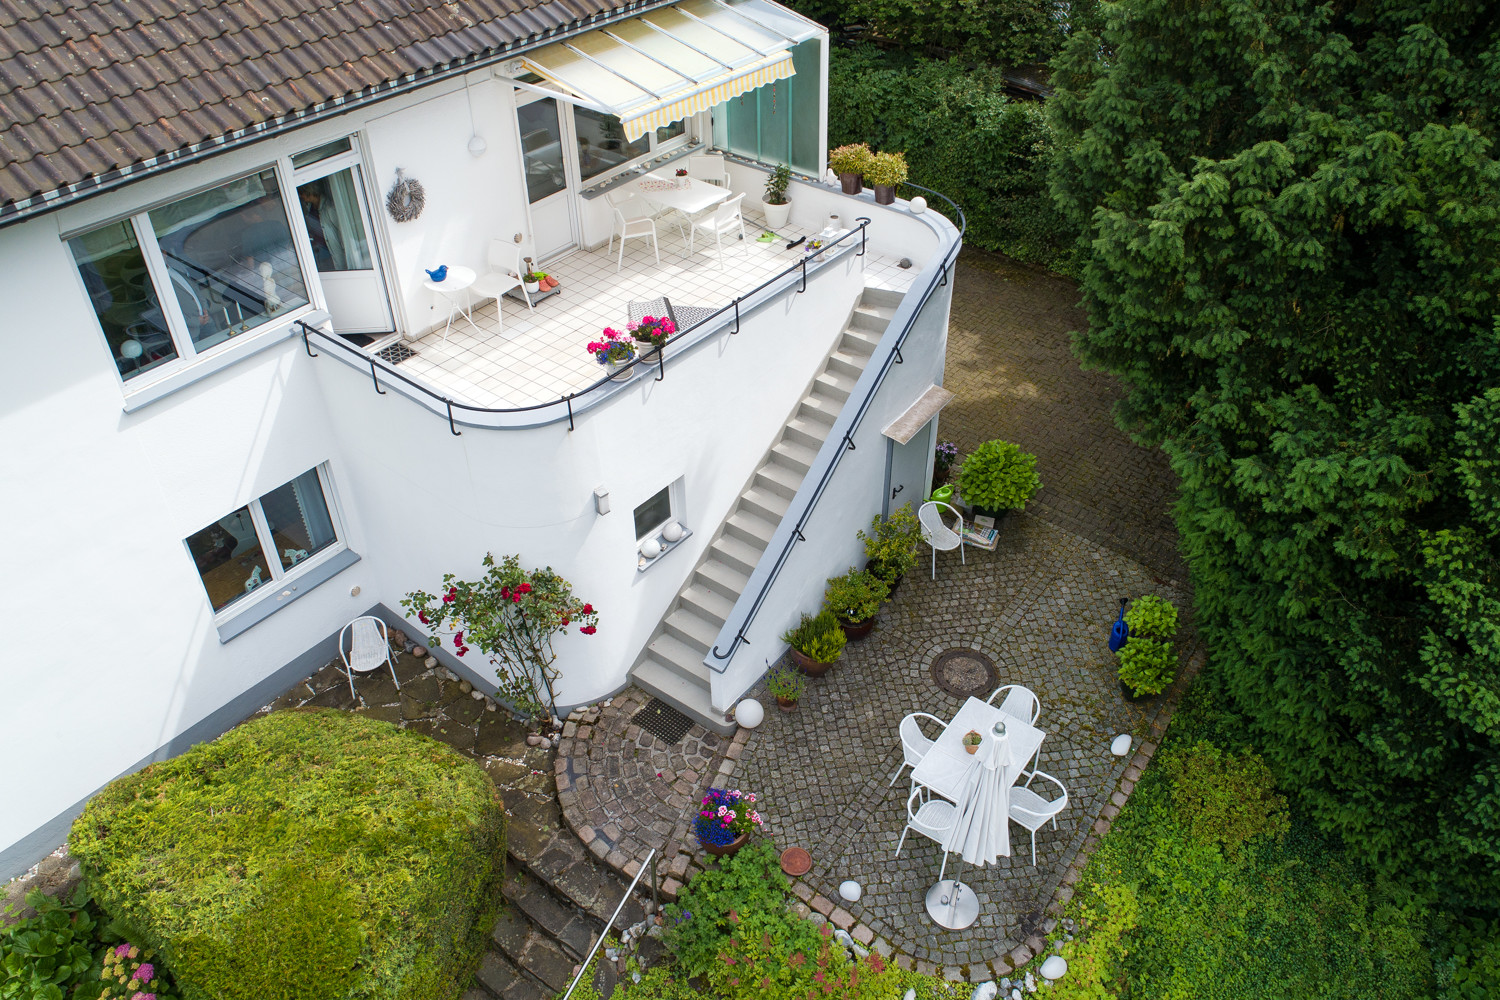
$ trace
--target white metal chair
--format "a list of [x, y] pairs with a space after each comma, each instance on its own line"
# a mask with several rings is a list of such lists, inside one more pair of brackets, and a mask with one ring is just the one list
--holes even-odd
[[521, 278], [525, 268], [522, 247], [509, 241], [497, 238], [491, 239], [487, 259], [487, 270], [477, 278], [470, 288], [473, 295], [478, 299], [492, 298], [496, 299], [497, 332], [503, 330], [503, 295], [512, 290], [518, 290], [530, 310], [534, 313], [534, 304]]
[[689, 157], [687, 161], [688, 174], [690, 178], [703, 180], [726, 188], [730, 186], [730, 178], [722, 154], [702, 154]]
[[[949, 551], [956, 548], [960, 550], [962, 564], [967, 562], [962, 543], [963, 518], [956, 508], [940, 501], [926, 501], [919, 509], [918, 513], [922, 537], [932, 548], [932, 577], [935, 581], [936, 552], [940, 550]], [[950, 528], [944, 523], [941, 508], [946, 508], [957, 520], [957, 529]]]
[[935, 742], [924, 735], [920, 729], [919, 720], [930, 720], [940, 727], [946, 726], [945, 722], [939, 718], [928, 713], [914, 712], [904, 717], [899, 726], [899, 732], [904, 758], [887, 787], [892, 787], [903, 769], [909, 767], [915, 768]]
[[1039, 716], [1041, 708], [1039, 698], [1030, 689], [1018, 684], [1008, 684], [997, 688], [989, 697], [986, 703], [993, 706], [996, 698], [1005, 693], [1005, 698], [998, 707], [1004, 713], [1033, 725]]
[[744, 240], [744, 229], [742, 211], [742, 204], [745, 194], [741, 193], [725, 201], [708, 216], [692, 219], [692, 230], [689, 235], [689, 256], [693, 253], [696, 233], [700, 230], [715, 237], [720, 269], [724, 268], [722, 237], [738, 228], [740, 240]]
[[[377, 669], [383, 663], [389, 667], [398, 692], [400, 688], [394, 669], [386, 623], [376, 616], [362, 616], [353, 620], [341, 630], [339, 641], [339, 651], [350, 686], [351, 695], [357, 698], [353, 681], [353, 673], [367, 673]], [[352, 633], [349, 652], [345, 652], [345, 635]]]
[[895, 853], [898, 858], [908, 833], [915, 831], [940, 844], [959, 817], [958, 807], [953, 803], [938, 797], [923, 785], [913, 787], [908, 799], [908, 822], [899, 842]]
[[657, 261], [660, 265], [660, 253], [655, 220], [649, 206], [640, 197], [628, 196], [618, 200], [610, 199], [615, 217], [610, 239], [608, 252], [612, 252], [614, 239], [619, 236], [621, 245], [617, 267], [617, 274], [622, 268], [626, 241], [631, 238], [651, 238]]
[[[1009, 817], [1031, 832], [1033, 865], [1036, 866], [1036, 832], [1050, 820], [1057, 830], [1056, 817], [1068, 804], [1068, 792], [1058, 779], [1043, 772], [1035, 770], [1024, 785], [1012, 787], [1010, 791]], [[1030, 789], [1030, 785], [1038, 776], [1054, 784], [1061, 794], [1059, 798], [1047, 801]]]

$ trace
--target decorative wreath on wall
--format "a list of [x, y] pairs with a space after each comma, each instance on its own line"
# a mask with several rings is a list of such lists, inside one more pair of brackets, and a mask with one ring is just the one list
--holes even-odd
[[420, 182], [414, 178], [407, 178], [401, 169], [396, 170], [396, 179], [387, 195], [386, 206], [390, 218], [399, 223], [413, 221], [419, 217], [425, 206], [425, 192]]

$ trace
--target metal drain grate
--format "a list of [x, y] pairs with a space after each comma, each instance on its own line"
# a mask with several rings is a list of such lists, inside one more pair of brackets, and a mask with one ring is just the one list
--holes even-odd
[[668, 704], [658, 698], [653, 698], [631, 718], [632, 722], [670, 746], [678, 744], [693, 726], [692, 720]]
[[998, 674], [992, 660], [984, 654], [970, 648], [952, 648], [941, 653], [932, 663], [930, 669], [934, 681], [943, 691], [961, 698], [970, 696], [985, 697], [998, 686]]
[[418, 355], [417, 351], [403, 343], [396, 343], [375, 353], [377, 357], [393, 365], [397, 365], [410, 358]]

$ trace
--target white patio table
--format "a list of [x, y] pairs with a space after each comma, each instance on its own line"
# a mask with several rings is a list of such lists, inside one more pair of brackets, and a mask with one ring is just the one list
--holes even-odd
[[[734, 195], [729, 188], [716, 185], [700, 179], [675, 177], [675, 167], [669, 167], [648, 174], [635, 182], [634, 187], [641, 196], [661, 210], [681, 212], [690, 227], [695, 216], [712, 209]], [[678, 182], [687, 182], [679, 188]]]

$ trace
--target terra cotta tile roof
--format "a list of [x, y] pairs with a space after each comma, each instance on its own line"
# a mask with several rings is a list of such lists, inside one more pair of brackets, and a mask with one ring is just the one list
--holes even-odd
[[133, 168], [200, 152], [204, 143], [271, 126], [339, 101], [480, 57], [554, 40], [556, 33], [608, 15], [635, 11], [661, 0], [233, 0], [0, 0], [0, 225], [130, 175]]

